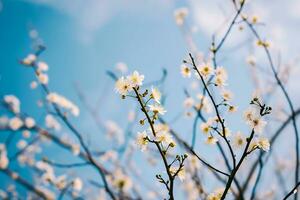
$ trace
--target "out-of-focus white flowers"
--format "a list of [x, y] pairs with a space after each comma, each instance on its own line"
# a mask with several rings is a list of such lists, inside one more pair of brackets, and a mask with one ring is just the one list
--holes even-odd
[[106, 134], [109, 139], [113, 139], [117, 140], [118, 144], [123, 144], [124, 142], [124, 135], [123, 131], [116, 122], [115, 122], [111, 120], [108, 120], [105, 122]]
[[110, 161], [115, 162], [118, 158], [118, 152], [117, 152], [113, 150], [109, 150], [107, 151], [102, 155], [100, 156], [100, 160], [103, 162]]
[[65, 109], [70, 111], [74, 116], [78, 116], [80, 111], [79, 110], [79, 109], [74, 103], [62, 96], [54, 92], [47, 95], [47, 100], [52, 103], [57, 105]]
[[257, 61], [255, 56], [254, 55], [250, 55], [246, 58], [246, 62], [251, 66], [255, 66]]
[[2, 127], [6, 127], [9, 123], [9, 118], [6, 116], [0, 116], [0, 129]]
[[43, 61], [39, 61], [37, 64], [37, 69], [39, 72], [43, 72], [48, 71], [49, 68], [47, 63]]
[[243, 146], [246, 142], [246, 138], [245, 137], [241, 132], [237, 132], [234, 137], [233, 143], [234, 141], [234, 146], [238, 148], [243, 147]]
[[71, 147], [73, 155], [78, 156], [80, 153], [80, 145], [78, 144], [71, 144]]
[[9, 127], [13, 130], [15, 131], [21, 128], [24, 124], [22, 120], [18, 117], [14, 117], [10, 119], [9, 123]]
[[133, 122], [136, 118], [136, 114], [135, 111], [131, 110], [128, 112], [128, 113], [127, 117], [129, 122]]
[[18, 141], [17, 146], [18, 149], [22, 149], [26, 147], [27, 146], [27, 142], [24, 140], [22, 139]]
[[224, 188], [219, 188], [221, 189], [217, 189], [213, 192], [208, 195], [207, 200], [220, 200], [223, 194], [224, 190]]
[[67, 185], [66, 175], [62, 175], [57, 177], [56, 177], [53, 182], [56, 187], [61, 190], [62, 189], [64, 189]]
[[37, 189], [41, 191], [45, 196], [47, 199], [48, 200], [52, 200], [56, 199], [56, 196], [54, 192], [47, 188], [43, 186], [37, 186]]
[[201, 168], [199, 160], [195, 155], [188, 155], [187, 164], [187, 168], [193, 170], [191, 171], [195, 172]]
[[193, 107], [195, 102], [193, 98], [191, 97], [189, 97], [185, 99], [183, 103], [184, 108], [188, 109], [189, 108]]
[[39, 84], [35, 81], [32, 81], [30, 84], [30, 88], [32, 89], [36, 89], [38, 85]]
[[47, 116], [46, 114], [45, 121], [46, 127], [50, 129], [55, 129], [53, 130], [59, 131], [61, 129], [61, 125], [60, 124], [52, 115], [48, 114]]
[[25, 120], [25, 124], [26, 128], [30, 129], [34, 127], [35, 125], [35, 120], [34, 119], [30, 117], [26, 117]]
[[223, 99], [226, 101], [228, 101], [232, 100], [233, 96], [232, 92], [228, 90], [224, 90], [226, 89], [222, 90], [221, 94]]
[[49, 80], [49, 78], [47, 74], [43, 73], [39, 73], [37, 76], [38, 79], [40, 83], [45, 85], [48, 84]]
[[215, 84], [220, 87], [222, 87], [226, 85], [226, 83], [228, 76], [226, 71], [224, 67], [219, 66], [219, 67], [216, 68], [215, 73]]
[[6, 169], [9, 163], [9, 160], [7, 156], [7, 153], [5, 144], [0, 144], [0, 169]]
[[5, 95], [4, 97], [4, 101], [14, 113], [17, 114], [20, 112], [20, 102], [18, 98], [16, 96], [12, 95]]
[[176, 24], [180, 26], [184, 24], [185, 19], [188, 14], [188, 9], [184, 7], [180, 8], [179, 8], [174, 11], [174, 15]]
[[116, 69], [117, 70], [123, 74], [127, 72], [128, 71], [128, 67], [127, 67], [126, 63], [120, 62], [118, 62], [115, 67]]
[[24, 65], [28, 65], [28, 66], [33, 64], [36, 60], [37, 59], [36, 55], [32, 54], [30, 54], [26, 56], [22, 61], [22, 62]]
[[83, 186], [82, 180], [79, 178], [75, 178], [73, 181], [73, 189], [77, 191], [81, 191]]
[[218, 141], [218, 139], [211, 135], [209, 136], [208, 136], [206, 140], [206, 144], [213, 145], [217, 143]]
[[195, 106], [197, 110], [202, 110], [202, 109], [207, 113], [211, 113], [212, 111], [212, 106], [207, 97], [201, 94], [198, 94], [197, 97], [198, 100], [196, 104], [195, 102]]
[[120, 169], [117, 169], [112, 175], [108, 176], [108, 181], [116, 188], [121, 191], [125, 192], [129, 191], [132, 187], [133, 185], [132, 181], [129, 176], [125, 175]]

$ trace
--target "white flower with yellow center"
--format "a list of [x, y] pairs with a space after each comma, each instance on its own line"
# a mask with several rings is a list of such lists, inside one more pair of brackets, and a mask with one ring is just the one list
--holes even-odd
[[140, 75], [138, 71], [135, 71], [131, 74], [133, 75], [128, 76], [127, 78], [130, 82], [131, 86], [134, 87], [141, 86], [143, 84], [144, 76], [145, 75]]
[[158, 103], [160, 103], [161, 95], [160, 91], [156, 88], [154, 87], [152, 87], [151, 92], [151, 97]]
[[181, 73], [184, 78], [190, 78], [191, 76], [191, 70], [189, 66], [188, 68], [188, 66], [183, 64], [182, 66], [181, 64]]
[[199, 70], [200, 74], [205, 78], [212, 74], [213, 73], [213, 69], [209, 63], [205, 63], [201, 65], [198, 70]]
[[115, 84], [115, 89], [118, 93], [122, 95], [126, 95], [128, 92], [132, 90], [132, 88], [128, 79], [123, 78], [125, 77], [120, 77], [122, 78], [119, 78]]
[[210, 132], [211, 128], [211, 124], [207, 123], [202, 123], [200, 126], [201, 131], [205, 134], [208, 134]]
[[147, 140], [148, 136], [146, 132], [147, 131], [142, 131], [144, 132], [139, 132], [137, 133], [136, 144], [140, 147], [141, 151], [145, 151], [147, 149], [147, 145], [149, 141], [148, 142], [148, 138]]
[[163, 115], [167, 112], [166, 111], [161, 105], [157, 104], [152, 104], [154, 105], [150, 105], [148, 106], [151, 111], [155, 114], [159, 114]]
[[156, 141], [161, 142], [168, 145], [172, 143], [175, 144], [175, 143], [171, 134], [164, 132], [160, 132], [156, 133]]

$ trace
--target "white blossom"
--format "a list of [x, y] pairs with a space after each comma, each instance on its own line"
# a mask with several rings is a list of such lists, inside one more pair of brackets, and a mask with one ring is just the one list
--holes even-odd
[[12, 95], [5, 95], [4, 98], [4, 102], [7, 103], [12, 111], [17, 114], [18, 113], [20, 112], [20, 102], [18, 98], [16, 96]]
[[57, 105], [65, 109], [70, 111], [74, 116], [78, 116], [80, 111], [79, 110], [79, 109], [74, 103], [62, 96], [54, 92], [47, 95], [47, 99], [48, 101]]
[[7, 153], [5, 144], [1, 144], [0, 142], [0, 169], [6, 169], [9, 163], [9, 160], [7, 156]]
[[13, 130], [15, 131], [21, 128], [24, 124], [22, 120], [18, 117], [14, 117], [10, 119], [9, 123], [9, 127]]

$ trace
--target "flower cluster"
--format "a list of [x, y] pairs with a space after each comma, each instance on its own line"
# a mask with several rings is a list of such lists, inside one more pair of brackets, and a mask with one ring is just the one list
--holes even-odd
[[0, 169], [6, 169], [9, 163], [9, 160], [7, 156], [7, 153], [5, 144], [0, 144]]
[[141, 86], [143, 85], [144, 75], [140, 75], [137, 71], [132, 72], [134, 73], [125, 78], [124, 76], [118, 79], [115, 85], [116, 91], [121, 94], [123, 99], [127, 97], [138, 99], [137, 100], [145, 117], [139, 121], [141, 125], [145, 125], [145, 122], [149, 124], [149, 128], [141, 132], [137, 132], [136, 142], [137, 146], [143, 151], [147, 150], [148, 144], [151, 143], [155, 145], [161, 157], [164, 161], [165, 168], [168, 175], [168, 180], [165, 180], [159, 173], [156, 177], [160, 183], [164, 183], [169, 191], [170, 198], [173, 199], [173, 183], [174, 179], [178, 176], [180, 180], [183, 180], [185, 176], [185, 171], [183, 167], [184, 160], [187, 158], [187, 155], [179, 156], [178, 154], [169, 165], [168, 162], [169, 150], [175, 147], [176, 145], [175, 141], [169, 131], [168, 125], [159, 123], [156, 123], [159, 115], [164, 115], [166, 111], [161, 104], [161, 98], [162, 96], [158, 88], [152, 87], [150, 93], [148, 89], [142, 91]]
[[[26, 66], [33, 67], [38, 80], [40, 83], [45, 85], [48, 84], [49, 80], [49, 78], [46, 72], [47, 72], [49, 68], [47, 63], [43, 61], [38, 61], [38, 57], [34, 54], [30, 54], [22, 60], [21, 63]], [[31, 84], [31, 88], [33, 89], [35, 88], [37, 84], [36, 82], [32, 82]]]
[[145, 151], [149, 142], [162, 144], [161, 145], [167, 147], [164, 149], [174, 148], [176, 145], [176, 143], [172, 136], [169, 132], [169, 129], [167, 125], [163, 124], [154, 124], [154, 129], [156, 134], [155, 136], [151, 136], [151, 131], [150, 129], [142, 132], [138, 132], [136, 139], [136, 143], [140, 148], [143, 151]]
[[18, 114], [20, 111], [20, 102], [18, 98], [16, 96], [12, 95], [5, 95], [4, 97], [4, 101], [9, 107], [12, 111], [13, 113]]
[[74, 116], [78, 116], [80, 111], [79, 110], [79, 109], [74, 103], [62, 96], [58, 94], [53, 92], [54, 93], [49, 93], [47, 96], [47, 100], [51, 103], [55, 104], [71, 112]]
[[[212, 85], [216, 86], [220, 89], [220, 93], [223, 100], [219, 105], [226, 106], [228, 111], [232, 113], [237, 111], [237, 107], [229, 103], [233, 98], [233, 95], [231, 91], [227, 89], [225, 89], [225, 86], [227, 86], [228, 74], [224, 67], [222, 66], [218, 66], [214, 69], [212, 66], [209, 62], [203, 63], [198, 66], [189, 67], [187, 64], [189, 62], [185, 61], [183, 62], [186, 64], [182, 64], [181, 69], [181, 73], [184, 78], [190, 78], [191, 76], [191, 70], [194, 69], [195, 71], [195, 76], [197, 79], [201, 79], [201, 77], [208, 82], [204, 83], [208, 86]], [[201, 94], [199, 94], [198, 97], [201, 101], [197, 108], [199, 110], [207, 108], [207, 98]]]
[[142, 86], [144, 78], [144, 75], [140, 75], [139, 72], [135, 71], [132, 74], [126, 77], [123, 77], [119, 78], [115, 84], [115, 88], [117, 92], [123, 96], [124, 96], [128, 95], [126, 94], [133, 90], [134, 87], [137, 87]]
[[[264, 116], [270, 114], [272, 109], [271, 107], [267, 106], [263, 103], [261, 99], [258, 95], [254, 95], [250, 103], [251, 104], [249, 108], [244, 112], [244, 119], [247, 125], [256, 133], [257, 133], [256, 136], [258, 136], [262, 134], [264, 129], [267, 124], [268, 123], [264, 120]], [[251, 149], [253, 150], [257, 148], [267, 151], [270, 149], [270, 144], [268, 139], [263, 137], [257, 137], [251, 144]]]

